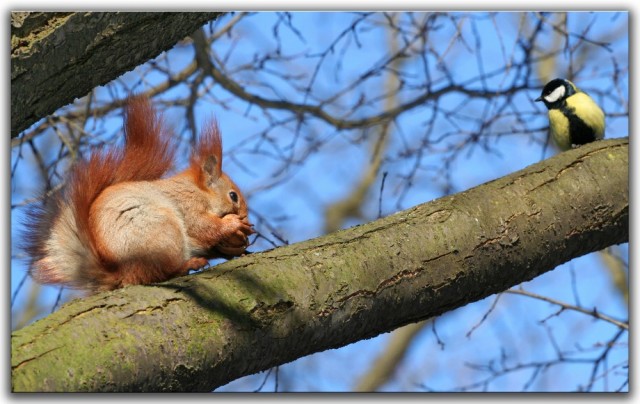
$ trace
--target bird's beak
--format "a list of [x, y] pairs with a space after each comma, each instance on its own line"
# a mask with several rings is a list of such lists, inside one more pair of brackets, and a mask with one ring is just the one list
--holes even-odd
[[535, 101], [537, 102], [542, 101], [542, 96], [539, 97], [534, 100]]

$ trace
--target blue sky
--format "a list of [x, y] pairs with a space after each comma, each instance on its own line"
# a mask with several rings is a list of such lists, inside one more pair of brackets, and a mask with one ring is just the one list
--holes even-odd
[[[323, 208], [350, 192], [368, 160], [370, 150], [362, 145], [360, 131], [339, 131], [320, 120], [310, 120], [301, 127], [285, 124], [264, 135], [270, 124], [260, 110], [232, 97], [224, 89], [207, 82], [213, 89], [198, 102], [197, 120], [201, 122], [215, 115], [221, 126], [226, 156], [223, 167], [246, 192], [251, 209], [276, 224], [279, 234], [291, 243], [322, 235]], [[394, 124], [382, 170], [388, 173], [381, 207], [377, 192], [363, 207], [366, 222], [375, 218], [379, 209], [383, 216], [444, 195], [445, 184], [451, 186], [450, 192], [459, 192], [540, 161], [547, 122], [544, 106], [533, 103], [544, 83], [531, 83], [532, 89], [515, 94], [512, 109], [502, 110], [499, 96], [493, 103], [452, 93], [438, 104], [442, 115], [454, 112], [454, 120], [436, 118], [431, 134], [447, 136], [446, 141], [431, 144], [421, 157], [398, 158], [420, 147], [434, 114], [433, 105], [427, 104], [401, 115]], [[442, 350], [429, 326], [419, 334], [393, 380], [384, 389], [391, 391], [449, 390], [482, 380], [482, 371], [469, 369], [468, 362], [487, 363], [505, 352], [513, 364], [551, 358], [555, 355], [547, 327], [538, 323], [558, 309], [547, 303], [520, 296], [504, 295], [487, 321], [467, 339], [466, 335], [494, 303], [495, 295], [437, 318], [435, 330], [446, 347]], [[472, 19], [459, 12], [431, 33], [433, 52], [426, 62], [411, 58], [403, 67], [408, 82], [400, 100], [405, 102], [423, 91], [427, 73], [434, 90], [447, 83], [446, 73], [434, 66], [442, 62], [457, 83], [471, 82], [472, 88], [501, 91], [518, 79], [517, 69], [504, 69], [505, 63], [519, 60], [517, 34], [524, 29], [518, 13], [485, 14]], [[282, 52], [294, 60], [269, 63], [261, 73], [240, 72], [234, 77], [247, 83], [247, 90], [268, 97], [304, 103], [305, 99], [294, 87], [296, 80], [286, 81], [269, 71], [301, 74], [308, 80], [328, 42], [359, 16], [352, 13], [293, 13], [292, 28], [280, 24], [279, 35]], [[628, 136], [628, 118], [624, 114], [628, 100], [628, 33], [611, 44], [611, 52], [598, 47], [583, 61], [574, 35], [556, 56], [555, 78], [577, 71], [576, 84], [591, 93], [607, 113], [607, 137]], [[384, 349], [389, 333], [375, 338], [306, 357], [280, 368], [280, 381], [293, 391], [343, 391], [351, 389], [357, 376], [365, 372], [372, 358]], [[561, 300], [590, 307], [620, 319], [627, 319], [627, 307], [615, 291], [596, 253], [561, 266], [523, 285], [526, 289]], [[313, 83], [313, 93], [325, 98], [348, 86], [353, 79], [377, 66], [387, 56], [388, 44], [384, 32], [375, 23], [363, 24], [356, 33], [347, 34], [323, 60]], [[265, 12], [245, 19], [236, 31], [242, 45], [223, 38], [215, 47], [216, 55], [227, 55], [229, 69], [251, 63], [253, 56], [275, 50], [278, 44], [272, 34], [277, 15]], [[553, 336], [564, 349], [585, 349], [610, 338], [615, 328], [582, 315], [565, 313], [548, 321]], [[570, 13], [567, 30], [580, 33], [588, 29], [587, 38], [598, 42], [619, 29], [628, 31], [626, 13]], [[447, 182], [438, 170], [447, 154], [443, 150], [477, 130], [479, 120], [505, 110], [505, 114], [486, 130], [487, 147], [470, 148], [452, 161]], [[589, 366], [570, 365], [551, 368], [529, 390], [567, 387], [570, 391], [589, 377]], [[42, 184], [29, 180], [29, 164], [21, 164], [12, 182], [12, 205], [39, 194]], [[340, 106], [352, 105], [359, 97], [379, 95], [384, 78], [382, 73], [336, 99]], [[488, 389], [495, 391], [521, 390], [531, 375], [526, 369], [494, 380]], [[177, 71], [190, 62], [194, 52], [185, 47], [169, 51], [169, 69]], [[141, 67], [121, 78], [127, 84], [164, 80], [162, 75], [145, 74], [149, 68]], [[23, 261], [12, 258], [11, 290], [13, 296], [24, 276]], [[262, 378], [248, 377], [224, 386], [221, 391], [257, 388]], [[37, 140], [40, 148], [50, 152], [44, 159], [55, 160], [54, 132]], [[121, 126], [121, 118], [113, 114], [96, 139], [107, 138]], [[185, 123], [183, 111], [174, 107], [163, 114], [179, 131]], [[40, 300], [43, 306], [50, 309], [57, 298], [58, 288], [44, 286]], [[15, 244], [22, 209], [12, 209], [11, 237]], [[382, 101], [357, 111], [354, 118], [374, 113], [382, 107]], [[12, 306], [17, 311], [26, 297], [26, 281]], [[183, 97], [188, 88], [179, 86], [161, 98]], [[628, 351], [623, 348], [612, 353], [611, 364], [623, 361]], [[121, 87], [115, 83], [95, 92], [98, 99]], [[273, 121], [291, 118], [286, 111], [268, 111]], [[616, 68], [623, 75], [616, 88], [610, 79]], [[12, 164], [21, 152], [28, 161], [28, 150], [12, 149]], [[524, 123], [509, 118], [512, 110], [528, 118]], [[253, 246], [256, 251], [272, 247], [264, 241]], [[415, 185], [407, 189], [405, 179], [411, 172]], [[273, 389], [273, 374], [263, 389]], [[550, 29], [546, 46], [554, 46]], [[332, 113], [339, 114], [342, 108], [333, 108]], [[273, 148], [264, 140], [273, 139]], [[485, 81], [477, 77], [488, 73]], [[12, 256], [20, 252], [13, 247]]]

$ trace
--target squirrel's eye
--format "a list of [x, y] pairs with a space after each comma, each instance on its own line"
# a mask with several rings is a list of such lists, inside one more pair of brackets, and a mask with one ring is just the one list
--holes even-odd
[[229, 194], [230, 199], [235, 203], [239, 202], [238, 201], [238, 194], [236, 192], [232, 191], [230, 191]]

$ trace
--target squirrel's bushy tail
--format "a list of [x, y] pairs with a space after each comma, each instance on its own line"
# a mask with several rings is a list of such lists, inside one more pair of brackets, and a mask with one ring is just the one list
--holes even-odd
[[171, 133], [164, 128], [161, 119], [157, 117], [148, 99], [141, 97], [134, 97], [129, 100], [125, 113], [125, 147], [94, 152], [88, 160], [78, 162], [71, 170], [65, 187], [40, 207], [33, 208], [29, 213], [25, 249], [31, 258], [30, 273], [37, 282], [44, 283], [65, 283], [73, 287], [94, 289], [101, 279], [114, 269], [102, 262], [92, 229], [91, 206], [98, 196], [108, 187], [120, 182], [157, 180], [162, 177], [172, 166], [175, 149], [172, 144]]

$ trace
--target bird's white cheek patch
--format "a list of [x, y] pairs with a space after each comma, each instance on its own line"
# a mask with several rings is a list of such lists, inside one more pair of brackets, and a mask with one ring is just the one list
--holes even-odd
[[562, 98], [565, 94], [565, 90], [564, 86], [560, 86], [554, 90], [548, 95], [544, 97], [547, 102], [552, 103], [557, 101]]

